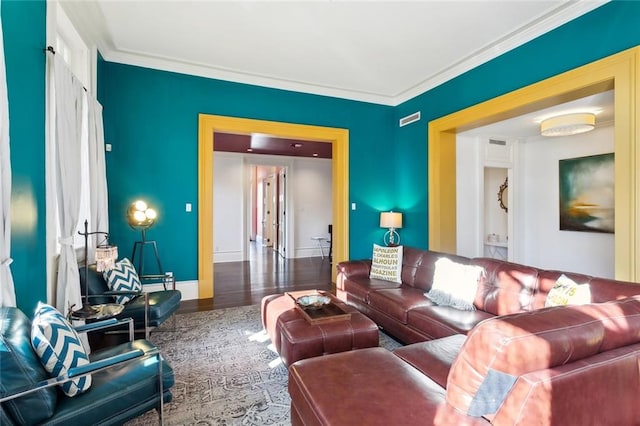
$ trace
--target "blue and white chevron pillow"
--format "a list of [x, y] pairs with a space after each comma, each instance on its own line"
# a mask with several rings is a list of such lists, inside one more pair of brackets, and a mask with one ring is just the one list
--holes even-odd
[[[32, 325], [31, 338], [32, 344], [46, 371], [54, 377], [58, 377], [66, 374], [70, 368], [87, 365], [90, 361], [77, 333], [63, 315], [53, 307], [47, 304], [38, 303]], [[89, 389], [92, 382], [91, 376], [88, 375], [60, 385], [65, 394], [72, 397]]]
[[[103, 272], [103, 276], [106, 281], [108, 286], [111, 291], [134, 291], [138, 292], [142, 290], [142, 286], [136, 271], [129, 259], [123, 258], [122, 260], [116, 263], [113, 269]], [[134, 295], [120, 295], [116, 297], [116, 303], [121, 304], [125, 304], [136, 296]]]

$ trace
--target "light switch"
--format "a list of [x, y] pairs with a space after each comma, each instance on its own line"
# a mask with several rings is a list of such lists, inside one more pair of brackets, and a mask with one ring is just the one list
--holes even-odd
[[355, 202], [351, 204], [351, 208], [352, 210], [356, 210], [356, 204]]
[[185, 211], [187, 212], [191, 212], [192, 210], [192, 204], [190, 203], [186, 203], [185, 207]]
[[105, 151], [107, 152], [111, 152], [112, 150], [112, 145], [110, 143], [106, 143], [108, 144], [105, 144]]

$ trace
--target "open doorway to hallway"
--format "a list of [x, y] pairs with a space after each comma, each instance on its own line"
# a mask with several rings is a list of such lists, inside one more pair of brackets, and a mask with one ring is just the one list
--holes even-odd
[[[227, 270], [232, 266], [228, 263], [238, 263], [237, 267], [249, 270], [254, 277], [262, 271], [268, 271], [270, 277], [257, 277], [258, 288], [242, 289], [253, 292], [262, 290], [263, 283], [270, 281], [276, 284], [285, 281], [292, 260], [319, 258], [321, 265], [326, 268], [327, 277], [319, 278], [318, 286], [323, 288], [325, 279], [330, 282], [330, 260], [324, 258], [315, 236], [322, 236], [325, 242], [329, 240], [328, 229], [333, 217], [333, 181], [331, 150], [319, 156], [270, 155], [253, 152], [239, 152], [219, 151], [217, 141], [224, 141], [225, 136], [216, 133], [213, 184], [213, 221], [215, 278], [219, 269]], [[306, 145], [309, 141], [297, 141], [289, 144]], [[234, 290], [226, 287], [222, 288], [223, 294]], [[251, 286], [256, 285], [253, 278]]]
[[[212, 298], [214, 294], [214, 250], [219, 236], [217, 231], [214, 236], [214, 219], [218, 220], [218, 213], [214, 214], [214, 194], [219, 191], [214, 190], [213, 172], [217, 172], [221, 163], [217, 161], [222, 153], [214, 154], [215, 136], [219, 131], [237, 135], [256, 135], [256, 142], [260, 141], [259, 135], [272, 135], [304, 141], [315, 141], [320, 144], [331, 148], [332, 157], [331, 188], [332, 261], [337, 262], [348, 259], [349, 243], [349, 212], [348, 208], [349, 196], [349, 131], [345, 129], [221, 116], [200, 114], [198, 124], [198, 298], [203, 299]], [[306, 191], [305, 195], [314, 199], [314, 191]], [[257, 151], [250, 145], [245, 152]], [[296, 221], [295, 232], [299, 228], [304, 229]], [[335, 279], [335, 269], [331, 269], [332, 279]], [[245, 244], [245, 240], [239, 239], [241, 244]], [[316, 209], [309, 209], [313, 214]]]

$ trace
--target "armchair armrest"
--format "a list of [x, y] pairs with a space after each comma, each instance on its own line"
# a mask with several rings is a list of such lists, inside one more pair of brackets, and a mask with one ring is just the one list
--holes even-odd
[[79, 333], [87, 333], [106, 329], [116, 327], [127, 324], [128, 325], [129, 337], [130, 342], [134, 340], [134, 323], [132, 318], [127, 318], [119, 320], [115, 318], [104, 320], [78, 326], [74, 326], [74, 329]]
[[167, 290], [167, 284], [169, 284], [172, 290], [175, 290], [176, 281], [174, 276], [166, 273], [164, 274], [156, 274], [142, 275], [139, 277], [141, 282], [143, 286], [149, 284], [155, 284], [161, 282], [163, 286], [164, 290]]
[[[141, 349], [135, 349], [117, 355], [87, 364], [83, 366], [70, 369], [68, 374], [41, 381], [31, 386], [22, 388], [7, 395], [0, 397], [0, 403], [14, 399], [37, 391], [46, 388], [62, 384], [67, 382], [105, 369], [137, 359], [145, 355], [145, 352]], [[146, 354], [150, 356], [160, 356], [159, 350], [156, 348]], [[162, 386], [161, 362], [159, 362], [160, 375], [159, 380]]]

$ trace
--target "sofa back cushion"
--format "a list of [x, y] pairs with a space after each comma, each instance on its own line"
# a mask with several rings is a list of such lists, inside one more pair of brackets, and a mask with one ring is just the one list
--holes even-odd
[[485, 271], [484, 276], [480, 281], [475, 301], [476, 308], [495, 315], [506, 315], [529, 310], [530, 311], [537, 288], [538, 269], [532, 267], [490, 258], [473, 258], [470, 263], [483, 267]]
[[640, 298], [628, 298], [623, 300], [599, 304], [556, 307], [493, 318], [484, 321], [471, 331], [449, 374], [447, 386], [447, 401], [460, 411], [475, 416], [492, 414], [507, 396], [518, 377], [532, 372], [565, 365], [611, 350], [640, 342]]
[[551, 271], [540, 271], [538, 281], [538, 290], [534, 300], [533, 309], [538, 309], [544, 306], [548, 293], [553, 287], [558, 278], [563, 274], [578, 284], [588, 283], [590, 288], [591, 298], [591, 303], [599, 303], [640, 295], [640, 284], [636, 283], [603, 278], [598, 278], [587, 275], [549, 270]]
[[431, 289], [435, 271], [435, 265], [437, 260], [443, 257], [447, 258], [457, 263], [466, 265], [470, 263], [470, 259], [466, 257], [450, 254], [438, 252], [419, 249], [407, 246], [404, 246], [402, 273], [402, 284], [427, 291]]
[[[33, 349], [31, 343], [31, 321], [19, 309], [11, 307], [0, 307], [0, 395], [6, 395], [44, 380], [50, 377], [41, 364], [39, 358]], [[57, 390], [54, 386], [3, 403], [2, 407], [14, 420], [18, 424], [37, 424], [53, 415], [57, 402]]]

